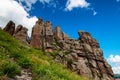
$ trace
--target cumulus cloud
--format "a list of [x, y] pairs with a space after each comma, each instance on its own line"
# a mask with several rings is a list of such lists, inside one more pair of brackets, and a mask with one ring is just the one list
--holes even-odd
[[118, 55], [110, 55], [110, 59], [109, 57], [110, 62], [116, 63], [120, 63], [120, 56]]
[[85, 0], [67, 0], [65, 11], [71, 11], [75, 8], [86, 8], [87, 10], [91, 10], [92, 11], [94, 16], [98, 13], [94, 10], [94, 8], [89, 7], [91, 6], [90, 3]]
[[9, 20], [11, 20], [15, 22], [17, 24], [15, 25], [21, 24], [26, 27], [28, 28], [28, 34], [30, 37], [32, 29], [32, 28], [36, 21], [37, 21], [37, 17], [36, 16], [30, 17], [30, 16], [25, 10], [17, 1], [13, 0], [3, 0], [0, 4], [0, 27], [2, 27], [2, 28], [6, 25]]
[[86, 8], [90, 6], [90, 2], [89, 4], [86, 0], [68, 0], [66, 6], [66, 10], [69, 10], [70, 11], [74, 8], [78, 8], [78, 7], [82, 8]]
[[112, 68], [115, 74], [120, 74], [120, 55], [110, 55], [109, 59], [108, 60], [109, 62], [113, 64]]

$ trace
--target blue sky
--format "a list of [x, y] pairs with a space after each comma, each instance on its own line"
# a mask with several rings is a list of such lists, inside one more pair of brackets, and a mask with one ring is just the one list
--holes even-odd
[[72, 38], [78, 39], [78, 30], [82, 30], [90, 32], [94, 38], [96, 38], [99, 42], [102, 49], [104, 53], [104, 56], [112, 66], [113, 69], [115, 73], [120, 73], [120, 72], [117, 71], [120, 71], [120, 36], [119, 38], [120, 32], [120, 0], [14, 0], [5, 0], [0, 3], [0, 24], [1, 22], [0, 26], [3, 27], [4, 27], [6, 23], [10, 20], [13, 20], [17, 25], [20, 24], [21, 24], [27, 27], [29, 30], [28, 34], [30, 35], [31, 34], [31, 30], [35, 22], [39, 17], [44, 19], [46, 21], [48, 20], [52, 22], [53, 28], [58, 25], [60, 26], [62, 30]]

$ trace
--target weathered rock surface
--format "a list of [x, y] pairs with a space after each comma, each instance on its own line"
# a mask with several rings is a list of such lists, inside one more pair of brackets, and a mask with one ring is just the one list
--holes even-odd
[[52, 27], [50, 22], [49, 21], [45, 23], [42, 19], [39, 19], [36, 23], [34, 27], [33, 28], [32, 35], [31, 46], [34, 46], [32, 47], [43, 49], [49, 52], [52, 52], [56, 50], [60, 52], [59, 53], [57, 57], [56, 55], [55, 61], [63, 64], [67, 67], [73, 71], [77, 72], [78, 74], [83, 76], [88, 77], [93, 80], [113, 80], [113, 72], [110, 65], [107, 63], [103, 56], [103, 53], [101, 49], [100, 48], [98, 41], [96, 39], [92, 38], [91, 34], [87, 32], [81, 31], [78, 32], [79, 36], [80, 36], [78, 40], [70, 39], [66, 34], [62, 32], [59, 26], [55, 27], [53, 34], [52, 31]]
[[[65, 41], [61, 41], [63, 42], [59, 44], [65, 44], [63, 45], [59, 45], [62, 49], [62, 50], [58, 56], [56, 57], [55, 61], [60, 62], [66, 66], [73, 71], [77, 72], [79, 75], [86, 76], [93, 80], [114, 80], [113, 77], [113, 72], [110, 65], [107, 63], [103, 56], [103, 53], [101, 49], [100, 48], [99, 44], [96, 39], [92, 38], [90, 34], [91, 33], [80, 31], [78, 32], [80, 37], [79, 40], [72, 40], [72, 39]], [[64, 49], [63, 49], [66, 45], [67, 47]]]
[[27, 39], [28, 38], [27, 31], [29, 30], [21, 25], [18, 25], [15, 31], [13, 36], [23, 42], [27, 44], [28, 44]]
[[27, 32], [29, 30], [21, 25], [18, 25], [16, 29], [15, 28], [15, 23], [13, 21], [9, 21], [8, 23], [3, 30], [16, 38], [20, 40], [20, 41], [25, 43], [28, 44], [28, 35]]
[[53, 48], [52, 47], [53, 39], [52, 26], [51, 22], [47, 21], [48, 22], [42, 22], [44, 21], [40, 18], [36, 23], [32, 30], [32, 38], [30, 44], [32, 47], [37, 48], [43, 49], [44, 50]]
[[15, 27], [15, 23], [13, 21], [9, 21], [8, 23], [3, 30], [10, 34], [11, 35], [15, 34], [14, 33]]
[[59, 26], [57, 26], [56, 28], [55, 26], [54, 33], [54, 38], [58, 41], [62, 40], [66, 40], [69, 39], [69, 36], [67, 35], [63, 32], [61, 30]]
[[[79, 38], [78, 40], [70, 39], [65, 33], [61, 31], [60, 27], [58, 25], [54, 30], [54, 32], [52, 32], [52, 23], [49, 21], [44, 22], [40, 17], [34, 26], [32, 30], [32, 35], [31, 39], [30, 44], [33, 48], [36, 48], [41, 49], [47, 52], [53, 52], [57, 51], [58, 53], [59, 54], [55, 57], [55, 61], [61, 63], [71, 70], [78, 73], [78, 74], [83, 76], [91, 78], [89, 79], [92, 80], [114, 80], [113, 76], [113, 72], [110, 65], [109, 65], [105, 59], [104, 59], [102, 50], [101, 50], [98, 42], [96, 39], [92, 38], [91, 34], [87, 32], [81, 31], [78, 32], [79, 36]], [[4, 31], [5, 31], [12, 35], [14, 34], [14, 37], [26, 43], [27, 37], [27, 29], [21, 26], [20, 24], [15, 31], [15, 26], [14, 22], [10, 21], [6, 26], [4, 29]]]

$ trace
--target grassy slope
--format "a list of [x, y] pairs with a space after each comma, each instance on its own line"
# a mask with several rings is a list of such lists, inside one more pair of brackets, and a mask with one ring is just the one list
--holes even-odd
[[47, 54], [39, 50], [36, 50], [27, 46], [26, 46], [18, 41], [8, 34], [0, 30], [0, 79], [1, 79], [6, 76], [12, 77], [16, 75], [16, 74], [20, 74], [20, 71], [19, 66], [23, 66], [21, 67], [31, 69], [33, 76], [33, 80], [88, 80], [84, 78], [77, 75], [77, 74], [70, 71], [63, 66], [63, 65], [56, 63], [51, 59], [47, 56], [44, 54]]

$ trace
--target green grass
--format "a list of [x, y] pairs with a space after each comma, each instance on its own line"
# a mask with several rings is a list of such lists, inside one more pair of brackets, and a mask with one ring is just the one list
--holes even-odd
[[[0, 30], [0, 79], [4, 76], [12, 77], [16, 75], [16, 74], [20, 74], [20, 71], [19, 66], [24, 67], [22, 68], [30, 69], [32, 71], [33, 79], [34, 80], [87, 80], [86, 78], [82, 77], [81, 77], [75, 73], [73, 72], [72, 72], [65, 67], [61, 64], [54, 62], [54, 60], [53, 60], [46, 55], [47, 53], [40, 51], [42, 50], [37, 50], [27, 46], [23, 44], [19, 41], [13, 38], [13, 37], [6, 33]], [[52, 54], [54, 55], [53, 52]], [[56, 54], [55, 55], [56, 57]]]

